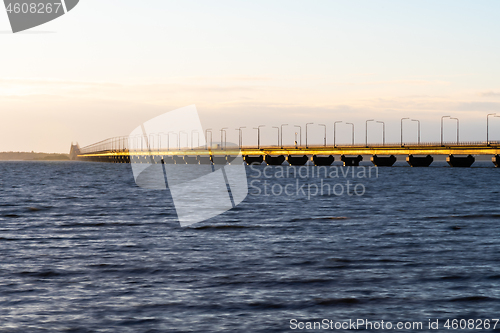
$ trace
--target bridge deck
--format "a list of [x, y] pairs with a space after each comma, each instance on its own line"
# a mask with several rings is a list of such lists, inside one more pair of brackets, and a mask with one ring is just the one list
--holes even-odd
[[241, 152], [242, 155], [249, 155], [253, 156], [260, 155], [345, 155], [432, 155], [493, 155], [500, 154], [500, 145], [489, 145], [483, 144], [435, 145], [386, 145], [366, 146], [362, 145], [338, 146], [316, 146], [304, 147], [286, 146], [282, 148], [278, 146], [242, 147], [240, 151], [238, 148], [216, 149], [190, 149], [184, 148], [172, 150], [160, 149], [141, 150], [113, 149], [97, 151], [90, 151], [86, 152], [84, 147], [78, 157], [118, 156], [151, 155], [159, 156], [180, 155], [190, 156], [219, 155], [237, 155]]

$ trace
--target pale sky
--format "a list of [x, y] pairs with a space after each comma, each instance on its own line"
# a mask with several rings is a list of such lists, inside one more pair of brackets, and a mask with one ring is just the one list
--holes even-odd
[[[83, 146], [114, 136], [126, 135], [143, 122], [162, 113], [192, 104], [197, 106], [204, 126], [216, 129], [229, 126], [228, 140], [238, 142], [236, 127], [244, 126], [244, 144], [256, 144], [256, 131], [251, 128], [264, 123], [263, 142], [275, 144], [276, 130], [271, 128], [280, 124], [303, 125], [308, 122], [328, 125], [328, 143], [332, 142], [333, 121], [340, 120], [356, 123], [356, 142], [365, 142], [365, 119], [385, 120], [387, 127], [387, 142], [399, 142], [401, 117], [420, 119], [422, 123], [422, 141], [439, 141], [440, 117], [447, 114], [461, 119], [461, 140], [485, 140], [486, 113], [500, 112], [500, 1], [304, 1], [254, 1], [82, 0], [72, 11], [58, 19], [23, 33], [11, 34], [6, 11], [0, 9], [0, 151], [68, 152], [72, 140]], [[316, 125], [310, 127], [310, 142], [322, 143], [323, 129]], [[500, 117], [491, 121], [491, 139], [500, 140]], [[416, 141], [416, 124], [407, 123], [405, 141]], [[349, 142], [349, 127], [339, 126], [338, 142]], [[369, 138], [371, 142], [381, 142], [381, 132], [373, 125]], [[445, 139], [454, 140], [454, 122], [446, 124]], [[284, 142], [292, 143], [294, 130], [290, 125], [284, 133]]]

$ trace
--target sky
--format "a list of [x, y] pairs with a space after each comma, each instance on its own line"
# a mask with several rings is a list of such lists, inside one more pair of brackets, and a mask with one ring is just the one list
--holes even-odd
[[[193, 104], [197, 107], [204, 127], [216, 129], [228, 127], [228, 140], [238, 143], [237, 127], [244, 126], [243, 141], [244, 145], [256, 144], [257, 134], [253, 127], [266, 125], [262, 130], [262, 144], [276, 144], [276, 130], [271, 127], [285, 124], [283, 143], [293, 143], [296, 124], [302, 126], [310, 122], [309, 143], [323, 143], [324, 129], [317, 124], [326, 124], [329, 145], [333, 142], [333, 121], [354, 122], [356, 143], [365, 142], [365, 120], [372, 119], [386, 122], [386, 142], [400, 142], [400, 118], [406, 117], [421, 120], [422, 142], [440, 141], [440, 116], [447, 115], [460, 118], [460, 140], [465, 141], [482, 141], [486, 139], [486, 114], [500, 112], [500, 26], [498, 1], [367, 1], [326, 1], [258, 0], [249, 1], [81, 0], [79, 4], [67, 14], [53, 21], [22, 33], [12, 34], [6, 12], [0, 9], [0, 151], [68, 152], [72, 141], [84, 146], [114, 136], [125, 136], [142, 123], [163, 113]], [[404, 140], [411, 143], [417, 140], [416, 122], [406, 122], [404, 129]], [[349, 125], [339, 124], [336, 143], [348, 143], [351, 137]], [[490, 118], [490, 139], [500, 140], [500, 118]], [[445, 141], [456, 139], [456, 123], [449, 120], [445, 122]], [[382, 142], [381, 127], [370, 123], [369, 142]]]

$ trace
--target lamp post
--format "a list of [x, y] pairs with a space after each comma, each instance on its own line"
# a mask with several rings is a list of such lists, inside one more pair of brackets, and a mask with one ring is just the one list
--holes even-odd
[[457, 134], [457, 146], [459, 143], [459, 119], [457, 118], [452, 117], [452, 118], [449, 119], [453, 119], [457, 121], [457, 132], [456, 130]]
[[199, 134], [198, 130], [192, 130], [191, 133], [191, 149], [192, 151], [194, 147], [193, 146], [194, 139], [193, 138], [193, 134], [196, 133], [197, 135], [198, 140], [198, 144], [197, 147], [199, 147]]
[[154, 134], [150, 134], [148, 140], [148, 150], [150, 150], [154, 149]]
[[166, 134], [168, 135], [167, 138], [167, 150], [171, 149], [169, 147], [169, 136], [171, 132], [173, 134], [176, 135], [176, 140], [179, 141], [179, 139], [178, 134], [173, 131], [170, 131]]
[[368, 147], [368, 122], [373, 121], [375, 120], [373, 119], [368, 119], [370, 120], [366, 120], [365, 125], [365, 146]]
[[443, 146], [443, 119], [445, 118], [449, 118], [452, 116], [442, 116], [441, 119], [441, 146]]
[[305, 141], [306, 145], [306, 150], [308, 147], [308, 125], [312, 124], [314, 123], [306, 123], [305, 128], [306, 126], [306, 135], [305, 133], [306, 137], [306, 143]]
[[335, 149], [336, 146], [336, 125], [337, 123], [341, 123], [343, 121], [336, 121], [334, 122], [333, 133], [333, 145]]
[[[184, 131], [179, 131], [178, 144], [178, 150], [182, 149], [181, 148], [181, 135], [180, 135], [181, 133], [186, 134], [186, 141], [190, 140], [188, 138], [188, 133]], [[187, 144], [188, 146], [188, 141]]]
[[385, 122], [381, 121], [375, 121], [378, 123], [382, 123], [383, 127], [383, 145], [385, 145]]
[[207, 146], [207, 150], [210, 148], [208, 147], [212, 148], [212, 142], [213, 136], [212, 129], [206, 129], [205, 132], [205, 140], [208, 140], [208, 133], [210, 133], [210, 146], [208, 146], [208, 141], [206, 142]]
[[253, 129], [256, 129], [258, 132], [258, 149], [260, 149], [260, 127], [264, 127], [266, 125], [260, 125], [256, 128]]
[[281, 139], [280, 137], [281, 145], [282, 150], [283, 148], [283, 126], [288, 126], [288, 124], [281, 124]]
[[420, 120], [412, 119], [410, 120], [413, 121], [414, 121], [418, 123], [418, 130], [417, 128], [418, 136], [418, 145], [420, 145], [421, 130], [420, 129]]
[[280, 128], [275, 126], [272, 126], [272, 128], [276, 128], [278, 130], [277, 143], [277, 147], [281, 146], [280, 145]]
[[354, 137], [354, 123], [345, 122], [347, 123], [345, 124], [349, 124], [352, 125], [352, 145], [354, 145], [354, 140], [355, 142]]
[[487, 140], [487, 146], [490, 146], [489, 137], [489, 116], [493, 115], [493, 116], [497, 117], [496, 114], [497, 113], [492, 113], [487, 115], [487, 129], [486, 134], [487, 138], [486, 142]]
[[325, 124], [319, 124], [319, 126], [324, 126], [324, 145], [326, 148], [326, 144], [327, 136], [326, 137], [327, 128]]
[[401, 118], [401, 127], [400, 125], [401, 131], [401, 147], [403, 147], [403, 120], [409, 119], [411, 118], [406, 117], [405, 118]]
[[131, 141], [130, 145], [133, 149], [134, 151], [138, 151], [139, 149], [139, 139], [143, 140], [142, 139], [142, 134], [137, 134], [139, 135], [135, 135], [130, 138], [129, 137], [129, 141]]
[[239, 131], [239, 147], [241, 150], [242, 146], [242, 129], [247, 127], [238, 127], [240, 128], [235, 129]]
[[161, 131], [158, 135], [159, 151], [162, 149], [162, 142], [161, 144], [162, 140], [162, 135], [166, 135], [166, 133], [162, 132]]
[[299, 129], [299, 143], [300, 147], [302, 144], [302, 140], [301, 142], [302, 138], [301, 129], [301, 126], [298, 125], [294, 125], [294, 127], [298, 127]]
[[221, 150], [222, 150], [224, 146], [224, 150], [226, 148], [226, 144], [225, 143], [223, 147], [223, 142], [225, 142], [224, 138], [227, 139], [227, 134], [225, 130], [228, 128], [226, 126], [225, 128], [221, 128], [220, 130], [221, 136]]

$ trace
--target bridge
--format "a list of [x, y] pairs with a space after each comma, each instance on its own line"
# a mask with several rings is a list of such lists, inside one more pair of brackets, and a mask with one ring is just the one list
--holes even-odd
[[392, 166], [397, 160], [396, 155], [403, 155], [410, 166], [415, 167], [423, 167], [431, 165], [433, 161], [433, 155], [446, 155], [448, 164], [453, 167], [470, 167], [475, 161], [475, 155], [490, 155], [495, 166], [500, 166], [500, 142], [496, 141], [470, 142], [441, 142], [401, 144], [329, 145], [304, 145], [282, 146], [278, 145], [256, 146], [246, 146], [238, 145], [227, 144], [226, 142], [201, 146], [193, 146], [193, 139], [190, 147], [181, 147], [180, 142], [176, 148], [169, 147], [168, 139], [162, 144], [161, 136], [155, 135], [136, 138], [124, 137], [112, 138], [81, 148], [76, 144], [72, 144], [70, 154], [72, 160], [119, 163], [155, 163], [178, 164], [230, 164], [233, 159], [241, 153], [246, 164], [253, 164], [282, 165], [286, 162], [291, 165], [304, 165], [309, 161], [318, 166], [329, 166], [335, 161], [335, 156], [339, 157], [345, 166], [357, 166], [363, 159], [363, 155], [371, 155], [370, 161], [377, 166]]

